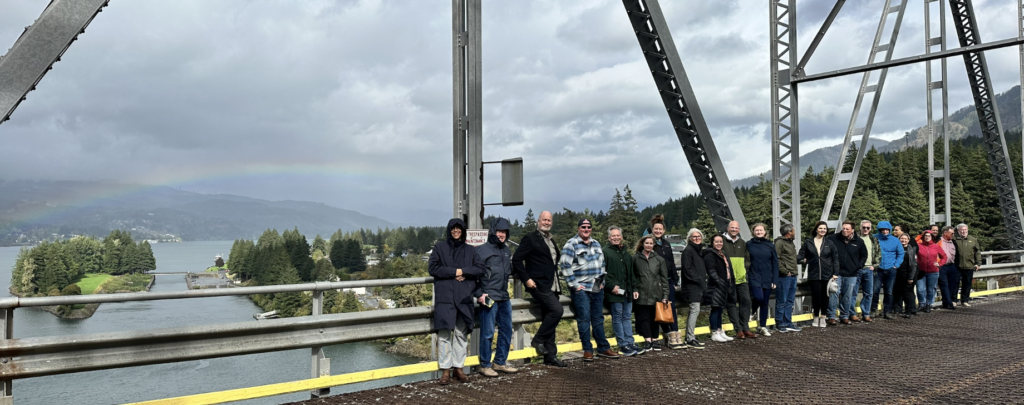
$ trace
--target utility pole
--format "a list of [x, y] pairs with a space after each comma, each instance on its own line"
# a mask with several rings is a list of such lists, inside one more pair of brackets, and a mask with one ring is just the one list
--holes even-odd
[[482, 150], [482, 85], [481, 0], [453, 0], [453, 186], [453, 216], [465, 220], [469, 229], [481, 229], [483, 225], [483, 173]]

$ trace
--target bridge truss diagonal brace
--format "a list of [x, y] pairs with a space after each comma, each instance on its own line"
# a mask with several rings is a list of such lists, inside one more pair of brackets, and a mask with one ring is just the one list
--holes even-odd
[[[1024, 249], [1024, 221], [1021, 216], [1021, 206], [998, 111], [985, 56], [981, 51], [963, 54], [968, 77], [975, 103], [979, 124], [982, 130], [983, 144], [986, 150], [989, 164], [992, 172], [1001, 212], [1003, 216], [1011, 249]], [[981, 41], [972, 2], [968, 0], [949, 0], [956, 33], [961, 47], [980, 45]]]
[[85, 29], [97, 14], [108, 4], [108, 0], [52, 0], [32, 26], [28, 26], [5, 56], [0, 57], [0, 124], [8, 120], [13, 112], [24, 99], [28, 92], [32, 91], [44, 76]]
[[698, 104], [666, 22], [658, 0], [623, 0], [623, 4], [681, 146], [718, 231], [725, 232], [730, 221], [735, 219], [739, 224], [742, 236], [746, 239], [750, 239], [750, 232], [745, 219]]
[[[875, 84], [870, 83], [872, 72], [865, 72], [862, 80], [835, 171], [820, 219], [826, 222], [830, 228], [839, 228], [841, 223], [846, 219], [855, 188], [861, 164], [865, 155], [871, 130], [887, 74], [887, 69], [880, 69]], [[897, 6], [892, 6], [893, 0], [886, 0], [868, 59], [868, 65], [874, 63], [878, 52], [884, 52], [884, 61], [891, 61], [908, 0], [894, 0], [901, 3]], [[860, 146], [851, 172], [843, 173], [846, 159], [855, 135], [861, 135]], [[846, 190], [837, 220], [830, 220], [832, 207], [841, 181], [847, 181]], [[891, 13], [896, 13], [888, 42], [884, 44], [880, 43], [887, 22]], [[860, 112], [865, 99], [869, 99], [868, 112], [864, 126], [858, 127]], [[872, 93], [869, 98], [867, 93]]]

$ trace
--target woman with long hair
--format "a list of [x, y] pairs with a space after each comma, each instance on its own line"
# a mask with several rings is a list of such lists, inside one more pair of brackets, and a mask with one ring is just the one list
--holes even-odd
[[832, 241], [825, 237], [828, 232], [827, 222], [820, 221], [816, 224], [813, 236], [804, 240], [797, 257], [797, 261], [805, 265], [807, 272], [807, 279], [811, 290], [812, 298], [813, 317], [812, 326], [826, 328], [828, 315], [834, 316], [834, 314], [828, 314], [829, 295], [827, 289], [829, 281], [837, 279], [835, 271], [839, 266], [838, 252]]
[[735, 278], [730, 267], [729, 261], [723, 252], [724, 240], [724, 235], [713, 235], [710, 245], [703, 250], [702, 256], [709, 281], [708, 288], [712, 290], [712, 296], [710, 320], [710, 326], [712, 333], [712, 340], [716, 342], [727, 342], [735, 339], [727, 336], [722, 328], [722, 313], [727, 310], [729, 319], [734, 320], [739, 319], [737, 303], [736, 288], [734, 282]]
[[767, 239], [767, 226], [762, 223], [757, 223], [750, 229], [754, 237], [746, 243], [751, 259], [751, 264], [748, 276], [750, 289], [754, 307], [758, 310], [759, 318], [758, 331], [762, 336], [771, 337], [767, 327], [768, 308], [771, 292], [778, 284], [779, 275], [778, 256], [773, 242]]
[[633, 258], [633, 267], [636, 278], [637, 290], [633, 293], [634, 303], [634, 313], [636, 317], [636, 329], [638, 334], [643, 337], [646, 343], [638, 351], [638, 355], [655, 350], [654, 344], [657, 338], [657, 330], [655, 326], [655, 306], [657, 302], [669, 303], [670, 287], [665, 260], [654, 251], [656, 243], [654, 235], [645, 235], [638, 241]]
[[[673, 322], [669, 324], [664, 323], [660, 325], [662, 334], [665, 335], [666, 345], [673, 349], [680, 349], [685, 347], [679, 332], [677, 314], [677, 293], [680, 288], [680, 279], [678, 270], [676, 267], [670, 242], [664, 239], [664, 235], [667, 229], [665, 223], [664, 216], [660, 214], [655, 214], [651, 220], [651, 234], [654, 236], [656, 244], [653, 251], [657, 253], [664, 259], [667, 268], [668, 278], [671, 288], [669, 296], [669, 301], [671, 307]], [[660, 350], [660, 342], [655, 341], [655, 351]]]

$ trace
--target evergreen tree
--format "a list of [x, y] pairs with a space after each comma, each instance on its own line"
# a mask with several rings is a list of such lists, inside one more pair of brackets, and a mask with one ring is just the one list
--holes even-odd
[[322, 259], [316, 262], [314, 274], [315, 274], [314, 281], [333, 281], [335, 274], [335, 270], [333, 266], [329, 260], [325, 259]]
[[848, 214], [847, 219], [858, 223], [863, 220], [868, 220], [875, 224], [882, 220], [889, 218], [888, 214], [875, 191], [871, 190], [863, 193], [863, 196], [856, 198], [851, 202]]
[[313, 272], [315, 265], [310, 254], [310, 247], [304, 235], [300, 234], [297, 227], [290, 231], [285, 231], [283, 235], [286, 250], [288, 251], [291, 264], [297, 270], [300, 280], [305, 281], [311, 281], [313, 278]]
[[524, 235], [537, 229], [537, 222], [531, 207], [528, 211], [524, 219], [523, 228], [523, 233]]
[[310, 247], [311, 256], [316, 254], [315, 252], [319, 251], [321, 256], [321, 257], [325, 257], [328, 251], [327, 243], [318, 233], [314, 239], [314, 240]]
[[344, 292], [344, 298], [341, 310], [342, 313], [358, 312], [360, 311], [360, 307], [358, 299], [355, 294], [351, 291]]
[[360, 244], [357, 240], [352, 239], [347, 241], [346, 253], [345, 256], [347, 260], [345, 265], [351, 273], [366, 271], [366, 263], [362, 253], [362, 248]]
[[138, 253], [142, 267], [138, 270], [143, 273], [156, 270], [156, 261], [150, 244], [144, 239], [139, 245]]
[[[706, 244], [710, 243], [712, 236], [718, 233], [711, 214], [706, 206], [701, 206], [698, 210], [697, 219], [690, 224], [690, 227], [698, 229], [704, 234], [706, 239], [704, 242]], [[679, 232], [683, 235], [687, 231]]]
[[928, 222], [928, 201], [920, 185], [913, 176], [906, 176], [901, 160], [897, 160], [888, 166], [885, 177], [891, 179], [905, 179], [906, 185], [897, 185], [893, 187], [887, 187], [883, 198], [884, 206], [890, 215], [888, 219], [895, 225], [905, 225], [905, 232], [913, 232], [923, 228]]
[[347, 261], [345, 247], [347, 246], [346, 242], [340, 239], [338, 239], [333, 241], [331, 246], [330, 253], [329, 257], [332, 264], [336, 269], [340, 269], [346, 265]]

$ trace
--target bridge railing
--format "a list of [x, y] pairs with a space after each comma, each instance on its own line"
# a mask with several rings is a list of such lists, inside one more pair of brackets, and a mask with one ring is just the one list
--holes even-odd
[[[433, 278], [416, 278], [305, 283], [301, 284], [184, 291], [179, 292], [107, 294], [79, 296], [37, 297], [13, 297], [0, 299], [0, 378], [4, 386], [0, 404], [13, 402], [10, 382], [14, 379], [137, 366], [306, 348], [314, 348], [314, 371], [319, 366], [319, 376], [330, 376], [329, 363], [318, 365], [316, 352], [323, 346], [388, 338], [435, 333], [432, 322], [432, 307], [427, 306], [336, 314], [321, 314], [323, 291], [363, 287], [378, 287], [431, 284]], [[38, 337], [14, 339], [13, 320], [15, 309], [42, 306], [163, 300], [278, 293], [308, 292], [313, 294], [313, 315], [300, 317], [220, 324], [76, 335]], [[512, 300], [514, 324], [519, 325], [541, 321], [539, 308], [533, 301], [516, 298]], [[1024, 275], [1024, 262], [984, 264], [974, 278], [986, 278], [1013, 274]], [[571, 301], [566, 297], [561, 297], [565, 318], [574, 318]], [[986, 252], [985, 256], [1020, 254], [1015, 251], [1003, 252]]]

